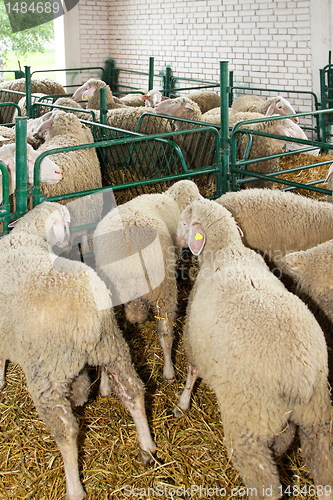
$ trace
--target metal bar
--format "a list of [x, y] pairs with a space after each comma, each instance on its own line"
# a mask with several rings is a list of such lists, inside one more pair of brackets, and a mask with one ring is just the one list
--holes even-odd
[[31, 103], [31, 77], [30, 66], [25, 66], [25, 78], [26, 98], [26, 113], [27, 117], [32, 118], [33, 118], [32, 114]]
[[229, 189], [228, 183], [229, 165], [230, 146], [229, 135], [229, 119], [228, 96], [230, 89], [228, 85], [228, 61], [220, 61], [220, 85], [221, 91], [220, 95], [221, 103], [220, 117], [221, 121], [220, 138], [220, 147], [222, 154], [222, 179], [221, 194], [227, 192]]
[[9, 185], [9, 173], [4, 163], [0, 159], [0, 169], [2, 176], [2, 200], [0, 206], [0, 219], [3, 223], [3, 233], [8, 235], [9, 231], [8, 224], [10, 221], [10, 208]]
[[149, 60], [149, 71], [148, 86], [148, 90], [152, 90], [153, 88], [154, 70], [154, 57], [150, 57]]
[[107, 111], [108, 111], [107, 107], [106, 92], [106, 88], [101, 88], [99, 89], [100, 97], [100, 123], [104, 125], [107, 125]]
[[16, 201], [16, 211], [19, 217], [25, 214], [27, 210], [27, 199], [28, 195], [27, 182], [27, 125], [28, 117], [19, 117], [15, 119], [16, 157], [16, 189], [15, 193]]

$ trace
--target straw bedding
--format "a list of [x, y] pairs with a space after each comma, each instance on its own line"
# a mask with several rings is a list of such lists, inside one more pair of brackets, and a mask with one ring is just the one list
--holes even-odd
[[[239, 489], [240, 497], [245, 498], [242, 481], [228, 459], [224, 445], [223, 428], [220, 421], [216, 398], [208, 386], [201, 380], [196, 386], [189, 413], [176, 421], [171, 412], [184, 386], [187, 371], [186, 360], [182, 344], [182, 331], [188, 294], [193, 282], [188, 276], [194, 277], [197, 271], [196, 264], [183, 265], [179, 274], [180, 295], [178, 316], [175, 327], [174, 358], [177, 382], [167, 385], [162, 378], [163, 356], [157, 337], [156, 322], [152, 314], [144, 324], [134, 327], [125, 321], [121, 310], [117, 311], [119, 323], [129, 344], [135, 366], [146, 387], [146, 404], [148, 420], [157, 448], [156, 460], [153, 466], [145, 466], [139, 461], [135, 427], [129, 414], [113, 394], [104, 399], [97, 396], [98, 380], [98, 371], [92, 371], [92, 393], [87, 405], [74, 411], [80, 425], [79, 442], [79, 467], [88, 500], [134, 498], [146, 499], [161, 498], [171, 498], [174, 490], [180, 494], [173, 498], [231, 498], [233, 488]], [[65, 479], [61, 455], [49, 431], [39, 420], [24, 382], [24, 376], [19, 366], [9, 363], [7, 368], [6, 385], [0, 396], [0, 499], [54, 500], [63, 499], [65, 494]], [[301, 488], [313, 484], [301, 459], [297, 440], [286, 457], [278, 462], [284, 486], [297, 485]], [[297, 499], [309, 498], [300, 494]]]
[[[247, 498], [242, 482], [227, 456], [224, 444], [223, 428], [220, 421], [216, 398], [210, 389], [203, 381], [199, 381], [193, 394], [190, 413], [177, 420], [172, 416], [172, 409], [184, 387], [187, 372], [186, 359], [182, 343], [182, 327], [184, 322], [187, 299], [197, 270], [196, 264], [190, 262], [182, 265], [178, 278], [180, 291], [173, 352], [177, 381], [168, 385], [162, 379], [163, 356], [157, 336], [156, 320], [151, 313], [146, 323], [135, 327], [125, 322], [121, 309], [117, 311], [119, 323], [129, 344], [135, 366], [146, 387], [146, 406], [149, 425], [157, 447], [155, 465], [145, 466], [139, 461], [135, 427], [129, 414], [113, 394], [104, 399], [97, 396], [99, 372], [91, 371], [92, 383], [92, 393], [85, 407], [74, 410], [79, 422], [79, 466], [81, 476], [88, 500], [135, 498], [141, 499], [168, 498]], [[58, 500], [65, 498], [65, 479], [61, 455], [48, 429], [40, 421], [25, 385], [24, 376], [19, 366], [8, 363], [6, 375], [6, 384], [0, 395], [0, 500]], [[278, 461], [279, 471], [284, 489], [290, 486], [291, 494], [285, 498], [309, 499], [318, 497], [304, 494], [292, 495], [292, 487], [297, 487], [299, 491], [313, 484], [302, 461], [297, 438], [286, 455]], [[325, 171], [321, 178], [326, 176], [327, 167], [322, 167]]]

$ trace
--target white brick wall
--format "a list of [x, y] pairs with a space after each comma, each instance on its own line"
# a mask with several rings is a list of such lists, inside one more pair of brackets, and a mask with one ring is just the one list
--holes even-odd
[[[149, 57], [153, 55], [155, 62], [155, 86], [161, 87], [161, 79], [157, 74], [171, 64], [174, 76], [205, 79], [219, 82], [219, 60], [229, 60], [229, 70], [234, 70], [234, 82], [238, 85], [250, 85], [263, 88], [291, 89], [301, 91], [314, 91], [319, 95], [319, 69], [328, 63], [328, 52], [331, 42], [332, 13], [330, 0], [294, 0], [290, 1], [252, 0], [162, 0], [155, 2], [148, 0], [80, 0], [78, 7], [80, 38], [80, 66], [104, 65], [105, 60], [109, 58], [115, 59], [117, 67], [148, 72]], [[129, 80], [132, 85], [139, 87], [148, 87], [148, 76], [121, 73], [121, 81]], [[312, 107], [311, 99], [301, 94], [293, 101], [305, 111]], [[185, 82], [178, 82], [183, 87]]]

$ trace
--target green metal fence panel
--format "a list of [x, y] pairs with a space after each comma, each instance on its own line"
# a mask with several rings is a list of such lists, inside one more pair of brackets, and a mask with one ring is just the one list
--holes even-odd
[[[198, 168], [202, 170], [202, 176], [196, 176], [196, 181], [200, 188], [209, 183], [213, 187], [212, 179], [215, 179], [217, 192], [221, 193], [221, 176], [222, 174], [219, 127], [212, 124], [176, 118], [172, 118], [161, 115], [149, 113], [144, 113], [140, 118], [137, 125], [136, 130], [147, 134], [151, 134], [151, 129], [156, 128], [155, 121], [163, 119], [163, 121], [158, 122], [161, 126], [158, 130], [160, 137], [169, 137], [173, 142], [179, 146], [186, 163], [188, 169], [192, 172], [197, 172]], [[163, 130], [163, 124], [168, 127], [172, 131]]]
[[[314, 112], [321, 109], [319, 100], [317, 96], [314, 92], [310, 91], [304, 91], [289, 89], [266, 88], [242, 85], [242, 86], [232, 84], [234, 80], [232, 70], [229, 75], [229, 86], [230, 90], [229, 99], [229, 105], [231, 108], [237, 89], [242, 94], [249, 92], [251, 93], [256, 92], [262, 92], [269, 95], [273, 93], [276, 93], [283, 96], [294, 96], [298, 95], [311, 97], [312, 102], [312, 108]], [[323, 139], [323, 135], [320, 120], [315, 114], [314, 119], [314, 124], [311, 126], [303, 126], [304, 130], [307, 130], [313, 133], [317, 140], [322, 141]]]
[[[251, 146], [251, 136], [257, 136], [268, 137], [277, 139], [281, 139], [280, 135], [270, 134], [244, 127], [247, 125], [261, 121], [271, 121], [280, 119], [274, 116], [269, 118], [245, 121], [237, 124], [232, 128], [230, 141], [231, 146], [230, 172], [231, 190], [234, 191], [239, 189], [250, 182], [260, 179], [288, 186], [287, 188], [282, 188], [282, 190], [303, 189], [329, 195], [331, 191], [313, 185], [325, 182], [325, 179], [321, 179], [308, 183], [303, 184], [281, 178], [282, 175], [323, 165], [330, 165], [332, 160], [314, 163], [310, 165], [288, 169], [266, 174], [253, 171], [252, 165], [261, 163], [259, 162], [269, 161], [286, 156], [309, 152], [315, 149], [320, 149], [326, 151], [330, 150], [327, 143], [300, 139], [288, 137], [289, 142], [300, 144], [300, 148], [304, 145], [309, 147], [293, 151], [284, 152], [279, 154], [255, 158], [250, 158], [248, 154]], [[242, 137], [247, 136], [248, 143], [241, 159], [239, 156], [239, 144]], [[299, 114], [299, 116], [315, 115], [319, 115], [327, 113], [327, 111], [318, 111], [311, 113], [311, 112]]]
[[[149, 57], [149, 67], [148, 71], [142, 71], [116, 67], [116, 63], [114, 59], [109, 59], [105, 61], [106, 73], [106, 82], [110, 87], [114, 95], [142, 92], [142, 88], [150, 90], [154, 87], [154, 78], [158, 78], [158, 80], [162, 82], [161, 75], [154, 75], [154, 57]], [[133, 76], [145, 77], [141, 79], [148, 82], [141, 85], [134, 85], [132, 81]], [[162, 90], [162, 84], [159, 83], [158, 87]]]
[[[321, 100], [321, 109], [333, 109], [333, 65], [330, 63], [320, 70], [320, 78]], [[332, 142], [332, 137], [333, 113], [329, 113], [322, 116], [323, 119], [321, 124], [321, 128], [323, 132], [322, 140], [329, 143]], [[329, 61], [331, 58], [331, 54], [329, 54]]]

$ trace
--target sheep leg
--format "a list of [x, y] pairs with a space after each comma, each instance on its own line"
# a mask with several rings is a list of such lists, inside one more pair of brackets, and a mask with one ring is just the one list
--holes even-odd
[[100, 383], [99, 390], [99, 395], [104, 398], [108, 396], [111, 392], [110, 384], [108, 376], [105, 370], [102, 370]]
[[6, 359], [1, 359], [0, 357], [0, 389], [2, 389], [4, 387], [5, 383], [5, 373]]
[[164, 379], [168, 382], [172, 382], [175, 378], [175, 374], [173, 365], [171, 357], [172, 351], [173, 337], [174, 339], [173, 330], [173, 322], [175, 315], [175, 311], [168, 311], [164, 303], [163, 304], [163, 311], [161, 311], [162, 307], [157, 303], [153, 305], [155, 316], [158, 322], [158, 334], [160, 343], [163, 351], [164, 357], [163, 375]]
[[40, 389], [33, 384], [28, 384], [29, 390], [33, 397], [36, 409], [44, 423], [50, 428], [61, 453], [63, 459], [66, 479], [66, 500], [84, 500], [86, 496], [79, 478], [78, 463], [78, 454], [77, 443], [78, 425], [72, 412], [69, 400], [64, 396], [62, 397], [55, 391], [48, 395], [48, 400], [40, 393]]
[[[279, 480], [278, 471], [273, 459], [272, 454], [267, 444], [261, 441], [256, 439], [255, 434], [250, 428], [247, 433], [244, 428], [239, 436], [230, 433], [225, 429], [226, 443], [229, 456], [232, 461], [234, 467], [238, 470], [244, 481], [247, 488], [251, 493], [248, 498], [266, 498], [268, 497], [272, 500], [278, 500], [282, 495], [282, 487]], [[228, 444], [227, 436], [231, 436]]]
[[196, 380], [198, 377], [198, 369], [188, 364], [188, 372], [187, 376], [186, 385], [182, 394], [178, 400], [176, 407], [173, 409], [173, 413], [176, 418], [180, 417], [185, 413], [189, 411], [191, 394]]
[[[332, 412], [329, 393], [327, 389], [323, 395], [323, 390], [318, 388], [314, 388], [314, 394], [308, 407], [301, 407], [298, 412], [293, 412], [293, 418], [296, 417], [296, 422], [299, 426], [299, 432], [301, 443], [302, 454], [304, 462], [308, 467], [318, 489], [323, 487], [323, 494], [320, 496], [321, 500], [333, 500], [333, 456], [332, 427]], [[321, 386], [326, 389], [326, 385]]]
[[128, 362], [124, 367], [124, 358], [118, 358], [112, 362], [112, 366], [108, 366], [104, 369], [108, 375], [112, 389], [116, 394], [125, 407], [130, 413], [134, 421], [137, 432], [137, 438], [140, 449], [142, 461], [146, 464], [153, 462], [152, 456], [156, 451], [156, 446], [151, 436], [145, 411], [144, 396], [144, 390], [143, 385], [136, 373], [132, 364]]
[[276, 456], [278, 457], [284, 454], [288, 449], [292, 442], [294, 438], [296, 429], [296, 425], [292, 422], [290, 422], [286, 428], [286, 429], [277, 436], [273, 445], [272, 448]]

